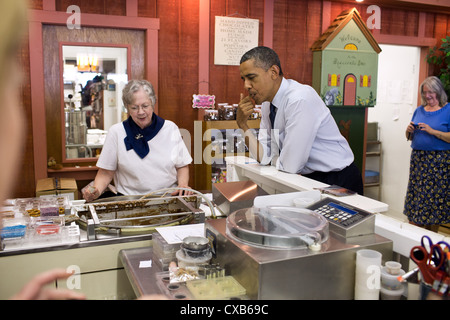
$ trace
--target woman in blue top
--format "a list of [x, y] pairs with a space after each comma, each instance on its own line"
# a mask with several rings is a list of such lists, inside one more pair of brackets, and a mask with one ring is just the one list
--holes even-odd
[[404, 208], [404, 213], [411, 223], [429, 228], [436, 231], [438, 226], [450, 222], [450, 199], [449, 194], [450, 160], [450, 105], [447, 101], [447, 96], [440, 80], [435, 76], [426, 78], [420, 87], [422, 100], [422, 105], [415, 110], [411, 121], [406, 130], [407, 139], [412, 141], [411, 145], [412, 149], [410, 165], [410, 173]]

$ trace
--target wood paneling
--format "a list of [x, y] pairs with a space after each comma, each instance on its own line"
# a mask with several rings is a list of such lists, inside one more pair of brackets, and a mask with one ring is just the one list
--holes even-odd
[[138, 3], [138, 16], [143, 17], [153, 18], [157, 18], [157, 0], [139, 0]]
[[110, 15], [126, 15], [126, 0], [59, 0], [55, 2], [57, 11], [66, 11], [68, 6], [73, 5], [77, 5], [80, 9], [81, 13], [103, 14]]
[[307, 1], [283, 0], [275, 3], [274, 22], [274, 44], [273, 48], [278, 54], [280, 58], [283, 71], [286, 78], [291, 78], [303, 83], [311, 85], [312, 81], [312, 53], [310, 49], [321, 33], [322, 22], [321, 18], [322, 14], [322, 1]]
[[21, 163], [20, 176], [15, 185], [15, 192], [13, 193], [14, 197], [29, 197], [35, 193], [34, 176], [33, 138], [32, 130], [31, 105], [31, 92], [30, 69], [30, 53], [28, 44], [25, 42], [22, 46], [19, 53], [20, 55], [19, 60], [22, 67], [21, 70], [23, 76], [22, 89], [22, 101], [23, 113], [26, 125], [26, 137], [23, 148], [23, 157]]
[[[181, 128], [188, 129], [193, 137], [193, 124], [197, 117], [197, 111], [191, 108], [192, 95], [198, 91], [198, 42], [199, 0], [138, 0], [138, 17], [160, 18], [159, 43], [159, 68], [158, 99], [159, 115], [174, 122]], [[275, 0], [273, 16], [273, 47], [278, 53], [286, 76], [311, 85], [312, 77], [312, 54], [309, 47], [321, 35], [324, 0]], [[214, 66], [214, 16], [225, 16], [248, 17], [260, 20], [259, 44], [262, 44], [264, 21], [264, 0], [210, 0], [210, 66], [209, 93], [216, 95], [216, 102], [237, 103], [243, 87], [237, 66]], [[26, 78], [23, 90], [23, 101], [29, 127], [21, 183], [16, 190], [15, 197], [34, 196], [34, 176], [32, 160], [32, 140], [29, 65], [29, 55], [27, 45], [20, 53]], [[380, 5], [382, 22], [381, 34], [417, 36], [418, 32], [419, 11], [401, 8], [385, 7]], [[67, 7], [74, 4], [80, 6], [81, 13], [93, 13], [109, 15], [126, 15], [126, 0], [59, 0], [54, 3], [57, 11], [66, 11]], [[450, 27], [450, 15], [432, 12], [428, 12], [425, 5], [421, 12], [426, 12], [425, 36], [435, 38], [437, 42], [447, 34]], [[343, 10], [356, 7], [365, 22], [369, 16], [366, 12], [368, 5], [334, 1], [324, 1], [331, 8], [328, 24]], [[39, 10], [43, 9], [43, 0], [30, 0], [30, 8]], [[96, 35], [106, 41], [115, 34]], [[51, 104], [58, 108], [62, 105], [50, 96]], [[141, 61], [137, 61], [133, 64], [132, 69], [138, 68]], [[50, 67], [46, 72], [54, 73], [57, 68]], [[56, 64], [57, 60], [49, 60], [50, 64]], [[78, 37], [84, 37], [83, 28]], [[54, 93], [59, 97], [60, 91]]]

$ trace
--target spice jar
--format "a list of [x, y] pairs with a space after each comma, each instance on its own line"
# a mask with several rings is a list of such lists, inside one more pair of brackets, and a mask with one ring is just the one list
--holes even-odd
[[219, 120], [218, 111], [219, 110], [211, 109], [207, 109], [206, 111], [205, 109], [204, 120], [207, 121], [212, 121]]
[[228, 106], [224, 106], [223, 119], [224, 120], [235, 120], [235, 115], [233, 106], [227, 105]]

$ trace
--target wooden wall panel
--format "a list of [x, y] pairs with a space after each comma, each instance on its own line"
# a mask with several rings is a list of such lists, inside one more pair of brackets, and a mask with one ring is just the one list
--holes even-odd
[[23, 155], [19, 172], [20, 176], [15, 183], [13, 197], [20, 198], [32, 196], [35, 192], [34, 177], [34, 167], [33, 144], [31, 108], [31, 92], [30, 69], [30, 57], [28, 44], [25, 42], [22, 46], [19, 52], [19, 58], [23, 80], [21, 89], [22, 101], [22, 111], [25, 118], [26, 136], [23, 147]]
[[29, 0], [28, 2], [28, 6], [30, 9], [41, 10], [43, 9], [43, 5], [42, 0]]
[[55, 2], [57, 11], [66, 11], [68, 6], [72, 5], [76, 5], [80, 7], [81, 13], [101, 14], [112, 15], [126, 15], [126, 0], [59, 0]]
[[193, 130], [193, 119], [195, 119], [197, 111], [192, 108], [192, 95], [198, 92], [198, 48], [199, 44], [198, 39], [198, 0], [193, 1], [173, 0], [164, 0], [158, 2], [158, 15], [165, 17], [161, 21], [159, 33], [159, 95], [158, 97], [159, 115], [166, 119], [172, 120], [180, 127], [190, 131]]
[[[165, 119], [175, 122], [180, 129], [189, 130], [191, 137], [191, 146], [193, 146], [194, 121], [197, 117], [197, 110], [192, 108], [192, 95], [198, 93], [198, 51], [199, 43], [198, 34], [199, 16], [198, 12], [199, 0], [159, 0], [156, 5], [157, 15], [160, 19], [159, 42], [159, 73], [158, 114]], [[194, 166], [190, 164], [190, 185], [193, 185], [194, 173]], [[153, 14], [154, 5], [148, 5], [146, 9], [146, 15]], [[193, 153], [193, 147], [189, 150]]]
[[157, 18], [157, 0], [138, 0], [138, 16], [143, 17], [153, 18]]
[[286, 78], [291, 78], [303, 83], [311, 85], [312, 81], [312, 54], [310, 48], [313, 43], [321, 35], [321, 18], [322, 12], [321, 5], [321, 1], [309, 1], [283, 0], [275, 3], [274, 14], [274, 44], [273, 48], [278, 54], [281, 61], [283, 72]]
[[[444, 38], [449, 35], [450, 35], [450, 15], [435, 14], [434, 17], [434, 24], [433, 22], [434, 30], [434, 37], [436, 38], [437, 42], [436, 41], [436, 46], [441, 46], [442, 42], [442, 38]], [[429, 75], [435, 75], [439, 73], [440, 66], [430, 65], [429, 70]]]
[[405, 11], [394, 9], [388, 9], [382, 8], [381, 13], [382, 18], [381, 21], [381, 34], [383, 34], [409, 36], [413, 37], [418, 35], [419, 12], [415, 11]]

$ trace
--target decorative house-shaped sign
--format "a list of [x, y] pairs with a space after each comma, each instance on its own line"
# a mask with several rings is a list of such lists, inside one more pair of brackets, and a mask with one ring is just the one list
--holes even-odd
[[367, 108], [375, 106], [376, 100], [378, 64], [378, 54], [382, 51], [362, 19], [357, 10], [353, 8], [342, 12], [312, 46], [313, 56], [313, 86], [330, 109], [342, 133], [347, 139], [355, 155], [355, 162], [363, 173], [364, 172], [365, 162], [365, 139], [367, 112]]
[[336, 18], [330, 26], [312, 46], [314, 67], [313, 76], [313, 86], [319, 93], [328, 106], [375, 106], [378, 64], [378, 54], [381, 50], [371, 33], [361, 18], [357, 10], [354, 8], [343, 12]]

